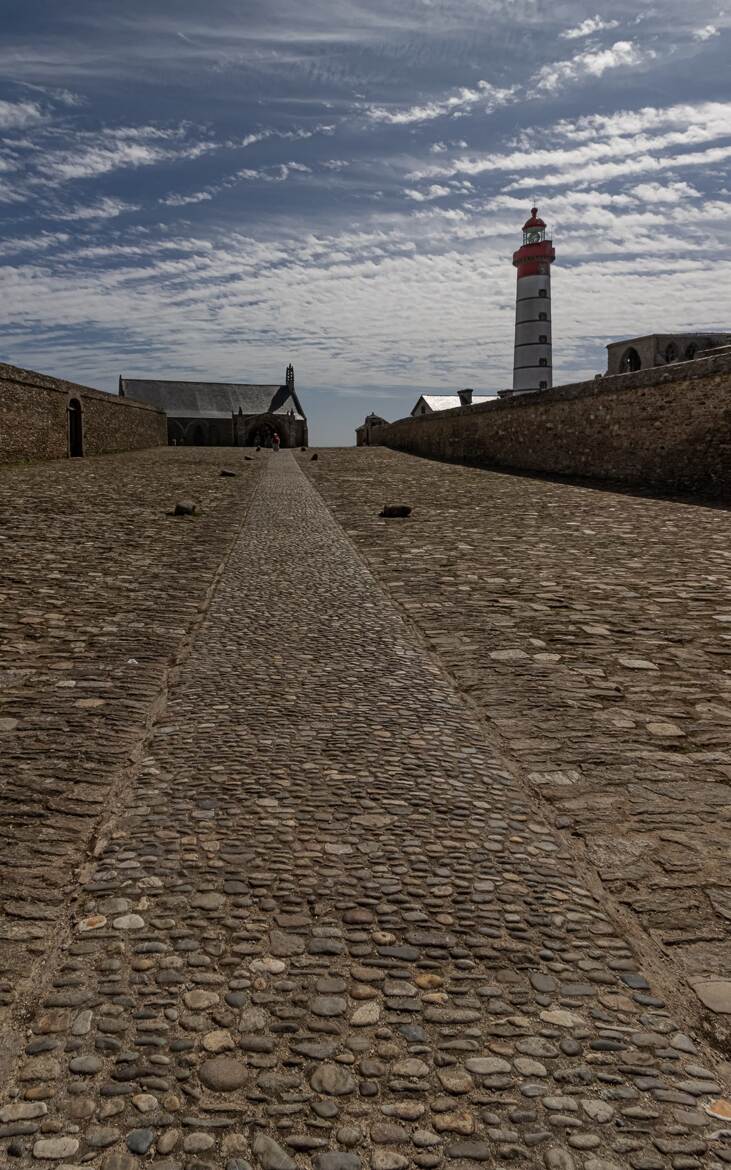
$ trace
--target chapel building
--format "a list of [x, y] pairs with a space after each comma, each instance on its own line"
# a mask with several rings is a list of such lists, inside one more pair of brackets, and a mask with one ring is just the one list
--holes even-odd
[[295, 390], [293, 365], [288, 365], [284, 384], [252, 384], [143, 379], [119, 377], [119, 395], [148, 403], [167, 413], [168, 443], [174, 445], [259, 447], [271, 447], [274, 434], [278, 434], [282, 448], [308, 445], [307, 420]]

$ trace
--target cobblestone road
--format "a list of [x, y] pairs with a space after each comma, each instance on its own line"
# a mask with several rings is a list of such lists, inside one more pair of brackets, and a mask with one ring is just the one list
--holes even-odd
[[[630, 910], [673, 968], [694, 982], [709, 1011], [701, 1011], [705, 1028], [731, 1054], [731, 701], [731, 515], [727, 511], [431, 462], [382, 449], [321, 452], [319, 462], [305, 465], [376, 574], [487, 720], [493, 740], [527, 785], [554, 805], [557, 825], [566, 825], [586, 843], [587, 855], [606, 886]], [[413, 504], [414, 516], [407, 522], [378, 520], [383, 501]]]
[[[206, 601], [216, 571], [241, 521], [255, 461], [247, 462], [240, 452], [162, 451], [5, 468], [0, 473], [0, 1027], [6, 1040], [0, 1063], [7, 1057], [9, 1029], [67, 917], [68, 900], [74, 894], [78, 868], [96, 827], [140, 746], [146, 723], [165, 688], [167, 674]], [[172, 518], [167, 515], [178, 499], [192, 496], [204, 509], [200, 518]], [[219, 469], [234, 460], [238, 478], [221, 478]]]
[[575, 1170], [718, 1170], [731, 1161], [727, 1130], [703, 1108], [721, 1091], [712, 1060], [646, 980], [629, 946], [583, 879], [570, 848], [496, 758], [483, 729], [437, 661], [418, 644], [287, 452], [268, 457], [248, 517], [133, 783], [107, 826], [80, 895], [76, 926], [31, 1024], [26, 1050], [0, 1108], [0, 1137], [12, 1165], [133, 1170], [150, 1160], [160, 1170], [225, 1166], [229, 1170], [361, 1170], [486, 1166]]

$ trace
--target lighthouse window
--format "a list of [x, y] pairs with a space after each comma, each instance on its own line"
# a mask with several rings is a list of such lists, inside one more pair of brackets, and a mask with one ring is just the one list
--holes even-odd
[[547, 366], [548, 362], [546, 358], [540, 358], [539, 361], [539, 366]]
[[548, 340], [547, 335], [539, 335], [539, 343], [547, 343]]
[[547, 295], [547, 290], [545, 289], [540, 289], [537, 296], [545, 298]]
[[547, 389], [548, 385], [547, 381], [544, 380], [539, 382], [539, 389]]
[[547, 313], [543, 311], [538, 313], [538, 320], [543, 321], [547, 320]]

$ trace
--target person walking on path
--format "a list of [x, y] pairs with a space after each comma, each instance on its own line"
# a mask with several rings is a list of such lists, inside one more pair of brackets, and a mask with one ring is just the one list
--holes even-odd
[[279, 434], [275, 432], [272, 437], [272, 448], [274, 452], [278, 452], [280, 448], [280, 439]]

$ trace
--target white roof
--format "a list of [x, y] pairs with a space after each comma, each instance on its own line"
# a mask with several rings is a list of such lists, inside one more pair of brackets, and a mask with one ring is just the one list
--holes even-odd
[[[462, 404], [458, 395], [422, 395], [423, 401], [434, 411], [446, 410], [460, 407]], [[491, 400], [493, 396], [489, 395], [472, 395], [471, 405], [475, 405]]]
[[436, 411], [449, 409], [461, 406], [460, 398], [456, 395], [423, 395], [423, 400], [432, 410]]

